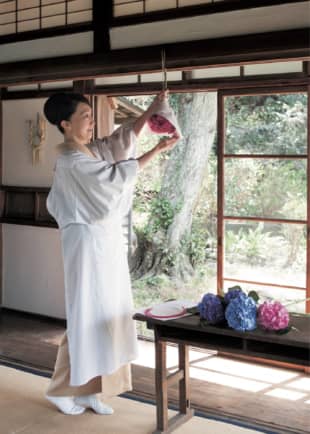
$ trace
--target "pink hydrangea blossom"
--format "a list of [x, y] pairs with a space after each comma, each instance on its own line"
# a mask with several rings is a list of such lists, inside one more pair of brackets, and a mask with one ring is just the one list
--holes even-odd
[[258, 307], [258, 323], [264, 328], [268, 330], [281, 330], [287, 328], [289, 323], [289, 314], [287, 310], [280, 302], [276, 301], [266, 301]]
[[167, 119], [160, 115], [156, 114], [155, 114], [153, 115], [152, 115], [148, 122], [150, 129], [154, 132], [158, 134], [166, 133], [170, 134], [174, 133], [176, 129]]

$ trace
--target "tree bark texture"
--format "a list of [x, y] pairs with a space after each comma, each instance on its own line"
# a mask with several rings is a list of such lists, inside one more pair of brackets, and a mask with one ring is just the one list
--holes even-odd
[[[217, 112], [217, 93], [197, 93], [193, 94], [185, 93], [177, 95], [178, 119], [183, 137], [171, 152], [165, 163], [163, 178], [158, 198], [162, 203], [168, 203], [173, 211], [172, 218], [168, 226], [160, 228], [153, 234], [151, 240], [140, 240], [140, 245], [137, 252], [140, 256], [138, 270], [138, 276], [151, 275], [164, 272], [176, 278], [183, 279], [193, 271], [188, 256], [180, 249], [182, 238], [191, 231], [192, 218], [206, 172], [209, 152], [213, 144], [216, 130]], [[150, 214], [149, 227], [153, 226], [155, 216]], [[170, 256], [173, 260], [166, 259]]]

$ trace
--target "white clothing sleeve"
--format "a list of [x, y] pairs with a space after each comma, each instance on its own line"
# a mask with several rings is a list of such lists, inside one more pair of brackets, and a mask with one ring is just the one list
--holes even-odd
[[72, 169], [72, 175], [75, 180], [77, 213], [80, 214], [78, 220], [83, 219], [94, 221], [99, 220], [118, 209], [123, 192], [132, 187], [136, 178], [139, 166], [137, 160], [131, 159], [114, 164], [86, 157], [82, 157], [81, 161], [77, 162]]
[[133, 125], [134, 122], [131, 121], [126, 124], [121, 126], [114, 131], [110, 136], [106, 137], [101, 140], [95, 140], [94, 144], [97, 148], [102, 157], [108, 161], [118, 162], [127, 159], [136, 157], [136, 140], [137, 138], [134, 132]]

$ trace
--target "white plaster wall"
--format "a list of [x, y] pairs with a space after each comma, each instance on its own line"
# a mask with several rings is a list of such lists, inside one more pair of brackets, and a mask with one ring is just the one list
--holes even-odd
[[92, 53], [93, 51], [93, 32], [82, 32], [84, 33], [79, 33], [32, 40], [28, 41], [16, 42], [1, 45], [1, 51], [0, 64], [3, 63], [55, 57], [81, 54]]
[[49, 316], [57, 318], [65, 318], [64, 290], [63, 285], [64, 280], [60, 240], [58, 230], [56, 229], [4, 224], [3, 231], [3, 306], [10, 308]]
[[[56, 229], [3, 224], [3, 290], [2, 305], [9, 308], [61, 318], [65, 318], [63, 266], [59, 231]], [[56, 156], [55, 145], [61, 142], [62, 136], [54, 126], [47, 125], [47, 135], [42, 164], [36, 166], [32, 166], [32, 155], [28, 140], [27, 120], [36, 118], [37, 111], [41, 113], [45, 99], [35, 99], [31, 100], [5, 101], [3, 105], [3, 184], [15, 186], [38, 186], [49, 187], [52, 182], [53, 172]]]
[[8, 100], [3, 102], [3, 185], [26, 186], [38, 186], [47, 187], [51, 185], [53, 174], [53, 169], [56, 157], [55, 144], [62, 142], [62, 136], [55, 127], [47, 123], [46, 138], [46, 142], [43, 153], [42, 164], [32, 166], [32, 153], [31, 148], [28, 142], [29, 133], [27, 120], [36, 120], [37, 112], [43, 114], [43, 107], [45, 99], [30, 99], [26, 100]]

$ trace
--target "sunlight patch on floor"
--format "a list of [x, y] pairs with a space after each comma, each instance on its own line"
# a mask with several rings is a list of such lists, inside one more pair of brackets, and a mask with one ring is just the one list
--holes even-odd
[[299, 400], [307, 396], [306, 394], [281, 388], [276, 388], [264, 394], [270, 396], [271, 396], [288, 400], [295, 401]]
[[301, 378], [299, 379], [294, 381], [287, 384], [286, 383], [286, 387], [297, 389], [310, 392], [310, 378]]
[[221, 385], [251, 392], [257, 392], [262, 390], [268, 387], [271, 387], [269, 383], [260, 382], [239, 377], [216, 372], [192, 367], [190, 370], [190, 377], [201, 380]]
[[224, 358], [219, 356], [207, 360], [195, 363], [195, 367], [203, 368], [214, 371], [234, 375], [241, 377], [275, 384], [295, 378], [298, 374], [295, 372], [271, 367], [261, 366], [250, 363]]

